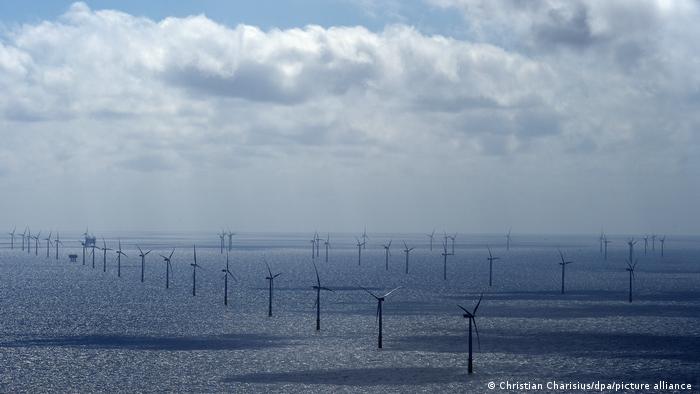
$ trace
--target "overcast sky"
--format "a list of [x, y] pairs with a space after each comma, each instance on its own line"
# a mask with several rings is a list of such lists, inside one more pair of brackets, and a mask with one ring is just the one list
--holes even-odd
[[567, 233], [669, 233], [698, 234], [700, 225], [700, 1], [521, 1], [517, 0], [319, 1], [250, 1], [156, 2], [125, 1], [0, 3], [0, 224], [6, 227], [56, 228], [217, 230], [223, 227], [244, 231], [363, 231], [429, 232], [433, 229], [464, 232]]

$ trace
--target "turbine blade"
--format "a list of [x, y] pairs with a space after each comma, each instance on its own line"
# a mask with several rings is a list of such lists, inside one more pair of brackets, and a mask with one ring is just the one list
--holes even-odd
[[481, 294], [476, 306], [475, 306], [474, 310], [472, 314], [475, 315], [478, 308], [481, 302], [483, 297], [483, 293], [481, 293]]
[[364, 287], [360, 286], [359, 287], [371, 295], [378, 300], [379, 300], [379, 297], [377, 296], [373, 293]]
[[393, 289], [384, 295], [383, 298], [386, 298], [387, 297], [395, 291], [402, 288], [400, 285], [399, 287], [397, 287]]

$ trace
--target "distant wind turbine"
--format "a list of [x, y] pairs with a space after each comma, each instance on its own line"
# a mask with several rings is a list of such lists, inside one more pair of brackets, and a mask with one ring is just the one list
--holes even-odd
[[192, 279], [193, 277], [192, 294], [194, 296], [196, 296], [196, 272], [197, 268], [202, 266], [197, 264], [196, 251], [196, 245], [193, 245], [193, 257], [194, 263], [190, 264], [193, 268], [193, 274]]
[[643, 237], [644, 241], [644, 253], [645, 257], [647, 255], [648, 241], [648, 235], [646, 235]]
[[469, 348], [468, 365], [468, 373], [471, 374], [473, 373], [473, 369], [472, 332], [472, 324], [476, 333], [478, 343], [480, 349], [480, 341], [479, 337], [478, 330], [475, 320], [475, 316], [481, 301], [483, 297], [483, 293], [482, 293], [475, 307], [471, 312], [466, 309], [460, 305], [457, 306], [464, 311], [463, 317], [468, 320], [469, 343], [468, 350]]
[[397, 287], [380, 297], [371, 292], [367, 289], [363, 287], [360, 287], [365, 291], [377, 300], [378, 304], [377, 305], [377, 310], [378, 332], [378, 348], [382, 349], [383, 345], [383, 303], [387, 297], [395, 291], [402, 287]]
[[20, 250], [24, 251], [25, 242], [25, 238], [27, 234], [28, 228], [29, 227], [25, 227], [25, 229], [23, 233], [21, 234], [22, 238], [22, 249]]
[[367, 236], [366, 229], [366, 225], [363, 230], [362, 236], [361, 236], [363, 240], [362, 244], [362, 248], [365, 249], [366, 249], [366, 241], [369, 237]]
[[443, 253], [440, 254], [443, 256], [443, 280], [446, 280], [447, 261], [447, 257], [451, 255], [453, 255], [453, 253], [448, 253], [447, 250], [447, 242], [446, 239], [443, 245]]
[[228, 240], [228, 250], [231, 251], [232, 249], [232, 239], [235, 234], [236, 236], [236, 233], [232, 232], [229, 230], [228, 234], [227, 232]]
[[38, 247], [41, 231], [38, 233], [33, 237], [35, 241], [35, 256], [38, 256]]
[[273, 295], [274, 283], [274, 279], [278, 277], [282, 273], [273, 274], [267, 262], [265, 262], [269, 274], [266, 278], [269, 282], [269, 294], [268, 313], [268, 317], [272, 317], [272, 307]]
[[315, 259], [316, 252], [315, 247], [316, 243], [316, 239], [314, 235], [310, 241], [311, 245], [311, 247], [312, 255], [311, 253], [312, 260]]
[[319, 232], [315, 232], [315, 239], [316, 253], [316, 257], [320, 257], [320, 239], [318, 233]]
[[635, 261], [633, 265], [630, 261], [627, 261], [628, 268], [625, 270], [629, 272], [629, 303], [632, 303], [632, 299], [633, 290], [632, 292], [633, 286], [632, 288], [634, 276], [635, 278], [634, 272], [638, 261]]
[[230, 270], [229, 267], [229, 253], [227, 253], [226, 258], [226, 264], [225, 269], [221, 269], [224, 275], [224, 305], [227, 306], [228, 304], [228, 280], [229, 276], [235, 281], [237, 281], [237, 279]]
[[316, 286], [311, 287], [316, 291], [316, 300], [315, 304], [316, 308], [316, 330], [319, 331], [320, 329], [320, 294], [321, 290], [329, 291], [334, 292], [333, 290], [327, 287], [322, 287], [316, 264], [314, 262], [313, 264], [316, 276], [317, 282]]
[[608, 240], [607, 235], [606, 235], [603, 242], [604, 242], [604, 260], [608, 261], [607, 260], [608, 250], [608, 244], [612, 243], [612, 241]]
[[171, 264], [171, 260], [175, 250], [175, 248], [173, 248], [171, 252], [167, 257], [161, 254], [158, 256], [162, 257], [165, 263], [166, 267], [166, 289], [169, 289], [169, 285], [170, 271], [172, 268]]
[[145, 270], [145, 257], [153, 250], [148, 250], [148, 251], [144, 253], [138, 244], [137, 247], [139, 251], [139, 255], [141, 258], [141, 282], [144, 282]]
[[58, 232], [57, 233], [56, 240], [54, 241], [55, 249], [55, 259], [58, 260], [59, 258], [59, 245], [63, 245], [62, 241], [60, 241], [60, 236]]
[[601, 229], [600, 237], [599, 235], [599, 240], [600, 254], [603, 254], [603, 245], [606, 238], [605, 234]]
[[652, 237], [652, 251], [655, 251], [655, 243], [657, 236], [656, 234], [652, 234], [651, 239]]
[[510, 249], [511, 235], [512, 227], [511, 229], [510, 227], [506, 235], [506, 245], [508, 251]]
[[664, 255], [664, 247], [666, 239], [666, 238], [665, 234], [664, 236], [660, 238], [661, 250], [661, 257], [665, 256]]
[[405, 273], [408, 274], [409, 270], [409, 253], [415, 248], [413, 247], [409, 248], [405, 242], [406, 241], [403, 242], [405, 249], [404, 247], [405, 259]]
[[120, 239], [118, 245], [118, 250], [116, 251], [117, 257], [118, 277], [122, 276], [121, 275], [121, 256], [128, 257], [125, 253], [122, 252], [121, 243]]
[[563, 253], [559, 249], [559, 253], [561, 260], [562, 261], [558, 264], [562, 266], [561, 281], [561, 293], [564, 294], [565, 292], [565, 269], [566, 265], [573, 263], [573, 261], [565, 261], [565, 259]]
[[220, 253], [223, 254], [223, 251], [225, 242], [226, 232], [222, 230], [223, 231], [219, 234], [218, 235], [220, 239]]
[[49, 258], [50, 254], [50, 248], [52, 244], [51, 237], [52, 237], [52, 233], [51, 231], [47, 238], [43, 239], [46, 241], [46, 258]]
[[389, 257], [391, 253], [390, 252], [390, 248], [392, 241], [391, 239], [388, 244], [384, 244], [383, 246], [385, 250], [385, 269], [388, 270], [389, 268]]
[[327, 238], [324, 243], [325, 247], [325, 260], [326, 264], [328, 262], [328, 258], [330, 245], [330, 240], [329, 242], [330, 236], [328, 232], [327, 237]]
[[15, 226], [12, 231], [8, 233], [10, 235], [11, 239], [11, 249], [14, 249], [14, 241], [16, 229], [16, 226]]
[[493, 262], [500, 259], [499, 257], [494, 257], [491, 252], [490, 247], [487, 246], [488, 252], [489, 252], [489, 256], [487, 259], [489, 262], [489, 286], [492, 286], [492, 270]]
[[637, 242], [634, 238], [630, 238], [627, 242], [629, 249], [629, 261], [633, 261], [634, 257], [633, 258], [634, 252], [634, 246]]
[[453, 235], [448, 237], [451, 241], [451, 254], [454, 255], [455, 253], [455, 244], [457, 233], [456, 233]]
[[365, 246], [365, 242], [360, 242], [359, 238], [356, 237], [358, 250], [358, 266], [362, 265], [361, 264], [361, 258], [362, 250], [364, 247]]
[[106, 255], [107, 251], [110, 251], [114, 249], [108, 248], [107, 249], [106, 242], [103, 237], [103, 247], [101, 248], [97, 248], [103, 251], [103, 272], [106, 272]]
[[428, 236], [430, 241], [429, 242], [430, 247], [429, 245], [430, 251], [434, 250], [433, 249], [433, 244], [435, 232], [435, 228], [432, 232], [432, 233], [426, 235]]

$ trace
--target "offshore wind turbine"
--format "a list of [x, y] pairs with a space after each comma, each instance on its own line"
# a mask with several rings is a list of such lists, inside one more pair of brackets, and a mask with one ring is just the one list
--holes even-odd
[[645, 257], [647, 255], [648, 241], [648, 235], [646, 235], [643, 237], [644, 241], [644, 253]]
[[397, 287], [382, 296], [378, 296], [371, 292], [367, 289], [363, 287], [360, 287], [365, 291], [377, 300], [378, 304], [377, 305], [377, 310], [378, 332], [378, 348], [382, 349], [383, 345], [383, 303], [387, 297], [395, 291], [402, 287]]
[[54, 241], [55, 247], [55, 259], [58, 260], [59, 258], [59, 245], [63, 245], [62, 241], [60, 241], [60, 234], [57, 232], [56, 240]]
[[137, 247], [139, 251], [139, 255], [141, 258], [141, 282], [144, 282], [145, 268], [145, 257], [153, 250], [148, 250], [145, 254], [138, 244]]
[[312, 255], [311, 253], [312, 260], [315, 259], [315, 248], [316, 240], [315, 236], [310, 240], [311, 246], [311, 247]]
[[220, 253], [223, 254], [223, 252], [225, 241], [226, 233], [223, 229], [222, 232], [219, 234], [218, 235], [220, 239]]
[[196, 269], [201, 266], [197, 264], [196, 251], [196, 245], [193, 245], [193, 258], [194, 262], [190, 264], [193, 268], [193, 274], [192, 279], [193, 277], [192, 295], [196, 297]]
[[318, 233], [319, 232], [315, 232], [315, 239], [316, 253], [316, 257], [320, 257], [320, 239]]
[[165, 263], [166, 267], [166, 289], [169, 289], [169, 285], [170, 271], [172, 269], [171, 264], [171, 260], [175, 250], [175, 248], [173, 248], [171, 252], [167, 257], [161, 254], [158, 256], [162, 257]]
[[604, 244], [604, 260], [607, 260], [608, 244], [612, 243], [612, 241], [608, 240], [607, 235], [606, 235], [603, 242]]
[[443, 245], [443, 253], [440, 254], [443, 256], [443, 280], [446, 280], [446, 274], [447, 260], [447, 256], [453, 255], [453, 253], [448, 253], [447, 250], [447, 242], [446, 239]]
[[426, 234], [429, 238], [429, 246], [431, 252], [433, 249], [433, 244], [435, 232], [435, 229], [433, 229], [432, 233], [428, 234]]
[[41, 232], [41, 231], [38, 233], [33, 237], [35, 241], [35, 256], [38, 256], [38, 249], [39, 239]]
[[409, 270], [409, 253], [415, 248], [413, 247], [409, 248], [405, 242], [406, 241], [403, 242], [404, 246], [405, 260], [405, 273], [408, 274]]
[[364, 248], [365, 244], [365, 242], [360, 242], [359, 238], [356, 237], [358, 250], [358, 266], [362, 265], [361, 264], [361, 257], [362, 249]]
[[22, 238], [22, 249], [20, 250], [24, 251], [25, 242], [25, 238], [28, 230], [28, 227], [25, 227], [25, 229], [23, 233], [21, 234]]
[[665, 234], [664, 236], [660, 238], [661, 250], [661, 257], [665, 256], [664, 255], [664, 247], [666, 238]]
[[313, 264], [316, 276], [317, 282], [316, 286], [312, 286], [313, 289], [316, 290], [316, 304], [315, 302], [316, 310], [316, 330], [320, 332], [320, 294], [321, 290], [329, 291], [334, 292], [333, 290], [327, 287], [322, 287], [316, 264], [312, 262]]
[[282, 273], [273, 274], [267, 262], [265, 262], [269, 274], [266, 278], [269, 282], [269, 294], [268, 313], [268, 317], [272, 317], [272, 305], [273, 295], [274, 283], [274, 279], [278, 277]]
[[32, 238], [30, 229], [27, 229], [27, 253], [30, 254], [31, 254], [31, 240]]
[[476, 333], [478, 343], [480, 349], [480, 341], [479, 337], [478, 330], [475, 320], [475, 316], [481, 301], [483, 297], [483, 293], [482, 293], [475, 307], [471, 312], [466, 309], [460, 305], [457, 306], [464, 311], [463, 317], [468, 320], [469, 343], [468, 350], [469, 354], [468, 359], [468, 373], [471, 374], [473, 373], [472, 338], [472, 324]]
[[328, 260], [328, 257], [330, 245], [330, 240], [329, 242], [330, 236], [328, 232], [327, 237], [327, 238], [324, 243], [325, 249], [325, 261], [327, 264]]
[[227, 253], [226, 258], [226, 264], [225, 269], [221, 269], [224, 274], [224, 305], [227, 306], [228, 304], [228, 280], [229, 276], [235, 281], [237, 281], [237, 279], [230, 270], [229, 267], [229, 253]]
[[43, 239], [46, 241], [46, 258], [49, 258], [50, 254], [50, 247], [52, 243], [51, 239], [52, 233], [51, 231], [47, 238]]
[[636, 259], [635, 261], [632, 265], [631, 261], [627, 261], [628, 268], [625, 270], [629, 272], [629, 298], [628, 296], [629, 303], [632, 303], [632, 296], [633, 292], [632, 291], [633, 280], [635, 276], [634, 273], [636, 266], [638, 262]]
[[508, 251], [510, 249], [511, 235], [512, 227], [511, 229], [510, 227], [506, 235], [506, 247]]
[[655, 249], [655, 243], [657, 236], [656, 234], [652, 234], [651, 239], [652, 237], [652, 250], [654, 253]]
[[106, 242], [103, 237], [103, 247], [101, 248], [97, 248], [103, 251], [103, 272], [106, 272], [106, 255], [107, 251], [110, 251], [114, 249], [108, 248], [107, 249]]
[[95, 253], [94, 253], [96, 246], [93, 242], [90, 246], [91, 246], [91, 249], [92, 265], [93, 270], [95, 267]]
[[122, 252], [121, 247], [121, 243], [120, 239], [118, 245], [118, 249], [116, 252], [117, 256], [118, 276], [119, 278], [121, 275], [121, 256], [128, 257], [125, 253]]
[[489, 252], [489, 256], [487, 259], [489, 262], [489, 286], [492, 286], [492, 270], [493, 262], [500, 259], [499, 257], [494, 257], [492, 254], [490, 247], [487, 246], [488, 252]]
[[385, 269], [388, 270], [389, 268], [389, 264], [390, 248], [392, 241], [391, 239], [388, 244], [384, 244], [383, 246], [385, 250]]
[[562, 266], [561, 287], [561, 294], [565, 294], [565, 269], [566, 265], [573, 263], [573, 261], [566, 261], [562, 252], [559, 249], [559, 253], [561, 260], [562, 261], [558, 264]]
[[629, 261], [633, 261], [634, 250], [634, 246], [637, 242], [634, 238], [630, 238], [627, 242], [629, 249]]
[[237, 233], [232, 232], [229, 230], [230, 231], [226, 234], [228, 237], [228, 251], [231, 251], [232, 249], [232, 240], [233, 236]]
[[14, 249], [14, 241], [16, 229], [16, 226], [15, 226], [12, 231], [8, 233], [10, 235], [11, 239], [11, 249]]
[[600, 254], [603, 254], [603, 245], [606, 238], [606, 237], [605, 233], [601, 230], [600, 237], [599, 235], [599, 240]]
[[366, 229], [366, 225], [363, 230], [362, 236], [361, 236], [363, 240], [362, 244], [362, 248], [365, 249], [366, 249], [366, 241], [369, 237], [367, 236]]
[[451, 240], [451, 254], [454, 255], [455, 253], [455, 244], [457, 233], [453, 234], [455, 235], [449, 236], [448, 234], [448, 238]]

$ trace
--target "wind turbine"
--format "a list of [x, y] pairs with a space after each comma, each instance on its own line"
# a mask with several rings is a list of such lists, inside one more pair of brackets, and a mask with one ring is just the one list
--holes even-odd
[[233, 275], [229, 269], [229, 253], [227, 253], [226, 258], [226, 265], [225, 269], [221, 269], [224, 274], [224, 305], [227, 306], [228, 304], [228, 279], [229, 275], [234, 281], [237, 281], [236, 277]]
[[192, 295], [196, 297], [196, 269], [201, 266], [197, 264], [196, 253], [196, 245], [193, 245], [193, 255], [194, 263], [190, 264], [193, 268], [193, 278]]
[[334, 292], [332, 289], [325, 287], [321, 286], [320, 278], [318, 272], [317, 268], [315, 263], [313, 263], [316, 276], [317, 280], [317, 285], [312, 287], [316, 292], [316, 304], [315, 302], [316, 310], [316, 330], [320, 332], [320, 294], [321, 290], [324, 290]]
[[220, 253], [223, 254], [223, 252], [225, 241], [226, 233], [223, 229], [222, 232], [219, 234], [218, 235], [220, 239]]
[[600, 237], [599, 235], [599, 240], [600, 254], [603, 254], [603, 245], [606, 238], [606, 237], [603, 231], [601, 229]]
[[629, 247], [629, 261], [633, 261], [634, 247], [634, 246], [637, 242], [634, 238], [630, 238], [627, 242], [627, 243]]
[[559, 249], [559, 253], [561, 260], [560, 264], [562, 268], [561, 290], [561, 293], [564, 294], [565, 292], [565, 269], [566, 265], [573, 263], [573, 261], [565, 261], [565, 259], [563, 253]]
[[448, 237], [451, 241], [451, 254], [454, 255], [455, 253], [455, 244], [457, 233], [456, 233], [453, 235]]
[[118, 277], [122, 276], [121, 275], [121, 256], [128, 257], [125, 253], [122, 252], [121, 247], [121, 241], [119, 240], [118, 246], [118, 250], [115, 252], [117, 253]]
[[175, 249], [176, 248], [173, 248], [169, 256], [165, 256], [161, 254], [158, 255], [163, 258], [163, 259], [166, 264], [166, 289], [169, 289], [169, 281], [171, 266], [171, 259], [174, 253]]
[[96, 247], [95, 243], [93, 243], [89, 246], [91, 246], [91, 250], [92, 266], [93, 270], [95, 267], [95, 254], [94, 252]]
[[383, 318], [382, 307], [386, 297], [387, 297], [395, 291], [402, 287], [397, 287], [380, 297], [371, 292], [367, 289], [363, 287], [360, 287], [365, 291], [377, 300], [378, 303], [377, 308], [378, 332], [378, 348], [382, 348], [383, 342], [382, 344], [383, 338]]
[[385, 250], [385, 269], [388, 270], [389, 264], [390, 248], [392, 241], [391, 239], [388, 244], [384, 244], [383, 246]]
[[433, 242], [435, 233], [435, 229], [429, 234], [425, 234], [429, 237], [430, 241], [430, 251], [434, 250], [433, 249]]
[[607, 235], [606, 235], [603, 242], [604, 242], [604, 260], [607, 260], [607, 258], [608, 244], [612, 243], [612, 241], [608, 240]]
[[49, 258], [50, 252], [50, 247], [52, 243], [51, 240], [52, 233], [51, 231], [48, 237], [44, 239], [46, 242], [46, 258]]
[[232, 237], [237, 233], [232, 232], [229, 230], [230, 231], [226, 234], [228, 237], [228, 251], [231, 251], [232, 249]]
[[511, 229], [510, 227], [506, 235], [506, 245], [508, 251], [510, 249], [511, 235], [512, 227]]
[[80, 241], [82, 248], [82, 265], [85, 265], [85, 261], [86, 247], [86, 243], [83, 239], [83, 241]]
[[489, 252], [489, 256], [487, 259], [489, 262], [489, 286], [492, 286], [492, 266], [494, 261], [501, 259], [498, 257], [494, 257], [491, 252], [490, 247], [487, 246], [488, 252]]
[[476, 333], [478, 344], [480, 350], [480, 341], [479, 337], [478, 330], [475, 320], [475, 316], [481, 301], [483, 297], [483, 293], [482, 293], [475, 307], [471, 312], [466, 309], [460, 305], [457, 306], [464, 311], [463, 317], [468, 320], [469, 339], [469, 343], [468, 350], [469, 348], [468, 365], [468, 373], [471, 374], [473, 373], [472, 340], [472, 324]]
[[145, 266], [145, 256], [149, 254], [152, 250], [148, 250], [148, 251], [144, 253], [138, 244], [137, 247], [139, 251], [139, 255], [141, 258], [141, 282], [144, 282]]
[[652, 237], [652, 251], [655, 251], [655, 243], [657, 236], [656, 234], [652, 234], [651, 239]]
[[25, 227], [25, 229], [23, 233], [21, 234], [22, 238], [22, 251], [24, 251], [25, 242], [25, 238], [28, 230], [28, 227]]
[[316, 253], [316, 257], [320, 257], [320, 239], [318, 233], [319, 232], [315, 232], [315, 239]]
[[660, 238], [661, 248], [661, 255], [663, 258], [664, 254], [664, 247], [666, 238], [665, 234], [664, 236]]
[[325, 262], [328, 262], [328, 257], [330, 245], [330, 240], [329, 242], [330, 236], [328, 232], [327, 237], [327, 238], [324, 243], [325, 247]]
[[365, 245], [365, 242], [360, 243], [359, 238], [356, 237], [358, 250], [358, 266], [362, 265], [361, 264], [361, 252]]
[[447, 242], [445, 239], [445, 242], [443, 244], [443, 253], [440, 254], [443, 256], [443, 266], [444, 264], [443, 271], [443, 280], [446, 280], [446, 272], [447, 260], [447, 256], [453, 255], [453, 253], [448, 253], [447, 250]]
[[312, 260], [315, 259], [315, 247], [316, 241], [315, 237], [312, 237], [311, 241], [310, 239], [312, 253], [311, 258], [312, 256]]
[[14, 249], [14, 239], [16, 230], [16, 226], [15, 226], [12, 231], [12, 232], [7, 233], [10, 235], [11, 239], [11, 249]]
[[38, 256], [38, 249], [39, 239], [41, 232], [40, 230], [40, 232], [35, 235], [37, 236], [32, 237], [35, 241], [35, 256]]
[[363, 230], [362, 236], [361, 236], [363, 240], [362, 244], [362, 248], [365, 249], [366, 249], [366, 241], [369, 237], [367, 236], [366, 229], [366, 225]]
[[414, 248], [415, 247], [408, 248], [407, 243], [406, 245], [405, 240], [403, 243], [405, 248], [403, 250], [405, 254], [405, 273], [408, 274], [409, 270], [409, 254]]
[[273, 297], [274, 279], [278, 277], [282, 273], [273, 274], [267, 262], [265, 262], [269, 274], [270, 275], [265, 278], [269, 281], [269, 298], [268, 313], [268, 317], [272, 317], [272, 303]]
[[55, 247], [55, 259], [58, 260], [59, 258], [58, 249], [59, 251], [59, 245], [63, 245], [62, 241], [60, 241], [59, 233], [57, 232], [56, 240], [54, 241]]
[[97, 248], [103, 251], [103, 272], [106, 272], [106, 254], [108, 250], [110, 251], [114, 249], [108, 248], [106, 246], [106, 242], [103, 237], [103, 247], [101, 248]]
[[627, 261], [628, 268], [625, 270], [629, 272], [629, 303], [633, 302], [632, 301], [632, 286], [634, 277], [634, 273], [638, 260], [635, 260], [634, 264], [633, 264], [629, 261]]
[[648, 241], [648, 235], [646, 235], [642, 238], [644, 239], [644, 252], [645, 256], [647, 255]]

